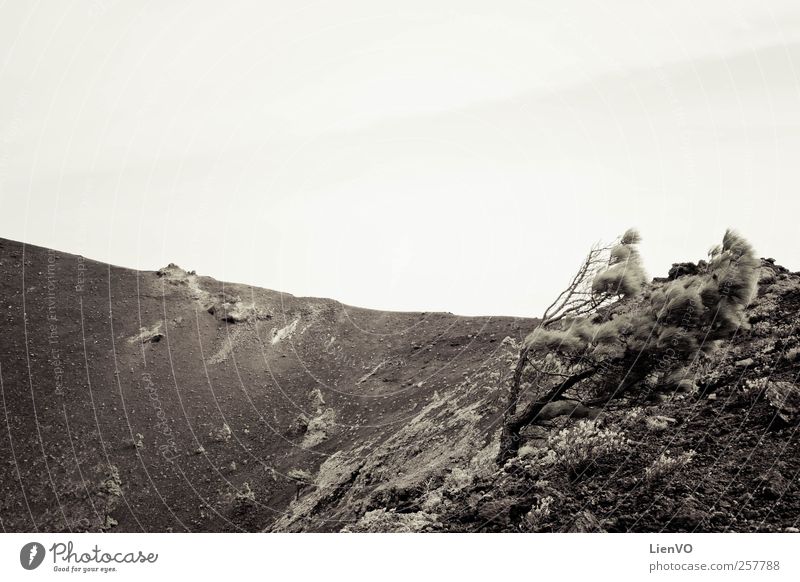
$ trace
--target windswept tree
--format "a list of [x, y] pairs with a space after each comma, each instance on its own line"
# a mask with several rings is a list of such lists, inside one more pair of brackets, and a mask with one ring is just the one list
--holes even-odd
[[[611, 244], [597, 243], [593, 245], [568, 285], [545, 310], [541, 317], [538, 327], [525, 341], [520, 352], [512, 379], [509, 405], [506, 410], [506, 420], [514, 416], [520, 395], [523, 374], [530, 363], [531, 345], [530, 340], [535, 337], [548, 338], [547, 330], [565, 320], [587, 316], [608, 305], [619, 297], [636, 292], [637, 284], [645, 282], [638, 251], [634, 247], [641, 241], [640, 236], [636, 230], [630, 228], [624, 235]], [[615, 285], [608, 273], [620, 275], [622, 280]], [[638, 277], [642, 281], [635, 281]]]
[[583, 404], [596, 405], [629, 393], [649, 379], [656, 385], [668, 386], [680, 383], [682, 370], [695, 358], [746, 325], [745, 309], [755, 294], [760, 263], [748, 241], [729, 229], [720, 245], [711, 250], [710, 259], [696, 275], [676, 279], [656, 288], [647, 282], [637, 246], [641, 239], [635, 230], [629, 230], [612, 245], [593, 247], [568, 287], [546, 311], [538, 327], [524, 340], [512, 379], [505, 413], [498, 460], [502, 462], [517, 454], [522, 430], [538, 420], [547, 406], [568, 397]]

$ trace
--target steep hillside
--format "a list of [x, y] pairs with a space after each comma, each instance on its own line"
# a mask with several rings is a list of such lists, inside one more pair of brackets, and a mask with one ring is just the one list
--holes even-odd
[[[0, 518], [5, 531], [69, 531], [111, 529], [115, 531], [259, 531], [267, 528], [340, 530], [363, 512], [473, 458], [488, 443], [501, 415], [497, 378], [507, 364], [505, 336], [518, 337], [534, 323], [510, 318], [469, 318], [440, 313], [392, 313], [353, 308], [331, 300], [306, 298], [201, 277], [172, 265], [158, 272], [139, 272], [37, 247], [0, 239], [0, 293], [3, 322], [0, 350], [4, 431], [0, 432]], [[331, 499], [348, 495], [345, 481], [358, 479], [358, 499], [345, 511], [330, 506]]]
[[[800, 277], [765, 261], [758, 300], [747, 310], [752, 326], [727, 342], [697, 369], [692, 384], [674, 393], [615, 401], [604, 409], [557, 416], [530, 431], [520, 455], [500, 468], [495, 461], [509, 373], [514, 366], [520, 339], [537, 325], [535, 320], [460, 317], [441, 313], [391, 313], [352, 308], [331, 300], [307, 298], [205, 278], [171, 265], [157, 272], [137, 272], [46, 249], [0, 239], [0, 293], [3, 322], [0, 350], [4, 430], [0, 431], [0, 517], [4, 531], [687, 531], [780, 531], [795, 528], [800, 510], [797, 449]], [[608, 451], [578, 473], [565, 469], [557, 456], [577, 443], [600, 438]], [[687, 264], [670, 273], [680, 277]]]
[[[746, 311], [746, 325], [717, 347], [686, 362], [684, 379], [671, 390], [642, 382], [636, 390], [597, 409], [582, 412], [585, 419], [560, 417], [528, 431], [528, 443], [516, 457], [490, 474], [469, 479], [468, 486], [449, 492], [435, 510], [446, 529], [458, 531], [714, 531], [798, 531], [800, 516], [800, 457], [798, 447], [800, 348], [800, 273], [790, 273], [770, 259], [761, 261], [758, 294]], [[690, 277], [699, 267], [688, 263], [674, 265], [668, 280]], [[650, 286], [654, 291], [669, 281], [658, 278]], [[619, 312], [629, 308], [621, 302]]]

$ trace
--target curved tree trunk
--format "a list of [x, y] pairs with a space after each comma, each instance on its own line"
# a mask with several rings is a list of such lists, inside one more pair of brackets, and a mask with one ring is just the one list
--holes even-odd
[[[497, 459], [498, 463], [502, 464], [518, 450], [520, 444], [513, 442], [519, 439], [509, 429], [515, 415], [520, 396], [522, 377], [527, 361], [529, 351], [527, 347], [522, 347], [520, 352], [511, 382], [507, 406], [503, 418], [503, 425], [500, 440], [500, 452]], [[506, 451], [514, 451], [507, 455]]]
[[[517, 454], [520, 446], [520, 434], [521, 430], [535, 421], [546, 405], [558, 399], [568, 390], [596, 373], [597, 368], [591, 368], [567, 378], [553, 387], [543, 396], [529, 403], [521, 413], [517, 414], [513, 413], [505, 419], [500, 441], [500, 448], [497, 459], [498, 464], [502, 465]], [[519, 386], [517, 386], [517, 399], [519, 396]], [[516, 402], [513, 408], [516, 409]], [[527, 362], [527, 353], [525, 360]]]

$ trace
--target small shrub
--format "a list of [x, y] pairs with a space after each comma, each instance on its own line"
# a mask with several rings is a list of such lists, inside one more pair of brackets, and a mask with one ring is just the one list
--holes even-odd
[[760, 378], [744, 380], [744, 384], [740, 386], [740, 393], [741, 397], [744, 401], [753, 403], [759, 400], [763, 395], [768, 383], [768, 378], [764, 377]]
[[554, 501], [553, 497], [549, 496], [545, 496], [537, 500], [528, 513], [526, 513], [522, 520], [522, 526], [525, 531], [536, 531], [540, 529], [552, 512], [551, 508]]
[[649, 483], [654, 483], [665, 478], [686, 466], [697, 454], [692, 450], [687, 452], [682, 453], [676, 457], [672, 457], [668, 451], [664, 452], [654, 461], [652, 465], [645, 470], [645, 480]]
[[576, 471], [597, 460], [612, 453], [623, 450], [628, 446], [628, 441], [625, 437], [623, 432], [612, 428], [601, 428], [597, 420], [583, 420], [568, 428], [563, 429], [550, 438], [548, 442], [549, 449], [555, 453], [556, 462], [569, 470]]
[[422, 510], [429, 513], [434, 513], [440, 508], [444, 500], [440, 489], [427, 492], [423, 497], [424, 501], [421, 505]]
[[619, 418], [618, 425], [623, 429], [629, 429], [638, 426], [646, 416], [644, 408], [640, 406], [636, 406], [625, 411], [620, 419]]
[[653, 415], [655, 416], [650, 416], [645, 419], [645, 426], [650, 430], [654, 432], [662, 432], [668, 429], [669, 427], [677, 421], [673, 418], [660, 415]]
[[460, 468], [456, 467], [451, 472], [446, 478], [444, 482], [444, 490], [449, 494], [453, 495], [471, 485], [473, 481], [473, 477], [471, 473]]

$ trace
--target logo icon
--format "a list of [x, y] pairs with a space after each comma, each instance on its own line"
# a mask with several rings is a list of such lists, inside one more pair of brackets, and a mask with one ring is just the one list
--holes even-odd
[[20, 552], [20, 562], [23, 568], [27, 570], [32, 570], [38, 567], [43, 562], [45, 555], [45, 549], [43, 545], [37, 542], [30, 542], [23, 546]]

